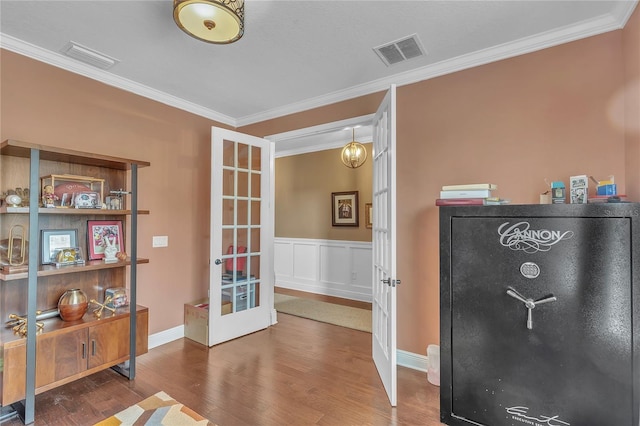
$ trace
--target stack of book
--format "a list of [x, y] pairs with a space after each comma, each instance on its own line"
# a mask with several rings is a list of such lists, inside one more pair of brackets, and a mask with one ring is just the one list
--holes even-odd
[[492, 196], [492, 191], [497, 189], [497, 185], [488, 183], [480, 183], [476, 184], [450, 185], [443, 186], [439, 197], [436, 201], [437, 206], [477, 205], [498, 204], [505, 204], [505, 200], [501, 200]]

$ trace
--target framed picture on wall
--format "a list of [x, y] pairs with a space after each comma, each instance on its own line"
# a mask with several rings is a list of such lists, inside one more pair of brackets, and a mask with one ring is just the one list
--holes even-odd
[[332, 226], [348, 226], [359, 227], [358, 191], [348, 191], [346, 192], [334, 192], [331, 194], [332, 216]]
[[372, 203], [366, 203], [365, 206], [365, 227], [371, 229], [372, 227]]

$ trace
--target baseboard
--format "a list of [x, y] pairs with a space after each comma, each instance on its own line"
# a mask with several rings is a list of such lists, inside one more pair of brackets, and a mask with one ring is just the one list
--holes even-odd
[[338, 289], [333, 289], [319, 286], [318, 284], [309, 285], [301, 283], [300, 280], [294, 281], [289, 281], [285, 279], [276, 277], [276, 287], [293, 290], [302, 291], [304, 292], [318, 294], [346, 299], [371, 303], [372, 301], [371, 295], [368, 295], [360, 293]]
[[417, 354], [401, 350], [397, 350], [397, 365], [405, 367], [424, 372], [426, 373], [428, 369], [428, 357], [424, 355]]
[[180, 325], [173, 328], [169, 329], [150, 335], [148, 341], [148, 348], [151, 349], [156, 347], [184, 337], [184, 325]]

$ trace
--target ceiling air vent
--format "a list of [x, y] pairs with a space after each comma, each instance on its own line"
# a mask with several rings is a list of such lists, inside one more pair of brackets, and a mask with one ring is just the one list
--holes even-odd
[[109, 69], [119, 62], [119, 60], [110, 57], [94, 50], [71, 41], [61, 50], [65, 55], [88, 64], [105, 70]]
[[374, 50], [385, 64], [388, 66], [425, 55], [425, 51], [418, 38], [417, 34], [412, 35], [374, 48]]

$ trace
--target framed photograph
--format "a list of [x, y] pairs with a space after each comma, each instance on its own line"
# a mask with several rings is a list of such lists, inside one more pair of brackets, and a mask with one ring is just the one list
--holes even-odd
[[332, 226], [348, 226], [359, 227], [358, 195], [358, 191], [350, 191], [346, 192], [334, 192], [331, 194], [332, 206]]
[[43, 229], [41, 232], [41, 249], [42, 247], [41, 260], [42, 265], [55, 263], [55, 254], [61, 249], [73, 247], [77, 247], [77, 229]]
[[105, 248], [109, 245], [114, 245], [117, 249], [118, 252], [123, 251], [124, 245], [122, 226], [122, 221], [89, 220], [87, 232], [88, 240], [88, 254], [89, 260], [94, 260], [103, 259], [105, 256]]
[[372, 227], [372, 203], [366, 203], [365, 206], [365, 227], [371, 229]]

